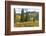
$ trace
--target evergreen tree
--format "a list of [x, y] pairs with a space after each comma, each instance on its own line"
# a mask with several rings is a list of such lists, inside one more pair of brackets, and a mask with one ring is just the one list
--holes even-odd
[[14, 24], [16, 21], [15, 22], [16, 18], [15, 19], [16, 15], [16, 12], [14, 7]]
[[25, 21], [28, 21], [29, 17], [29, 13], [27, 11], [26, 13], [26, 17]]
[[39, 20], [39, 14], [36, 14], [36, 18], [35, 16], [36, 20]]
[[25, 21], [27, 21], [28, 17], [28, 13], [26, 11], [26, 17]]
[[21, 21], [24, 22], [24, 9], [22, 7], [21, 14]]

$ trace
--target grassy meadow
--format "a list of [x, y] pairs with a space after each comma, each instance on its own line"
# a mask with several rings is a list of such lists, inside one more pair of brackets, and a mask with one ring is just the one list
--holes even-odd
[[[34, 11], [30, 12], [28, 12], [24, 13], [24, 9], [22, 9], [21, 14], [19, 13], [14, 13], [14, 27], [35, 27], [39, 26], [39, 13]], [[16, 12], [15, 9], [14, 12]]]

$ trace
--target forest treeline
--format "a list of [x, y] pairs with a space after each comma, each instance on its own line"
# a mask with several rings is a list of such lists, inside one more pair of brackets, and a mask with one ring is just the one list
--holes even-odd
[[[39, 20], [39, 13], [35, 11], [29, 12], [31, 11], [26, 11], [26, 13], [24, 12], [24, 8], [21, 9], [21, 14], [17, 13], [16, 14], [16, 9], [14, 7], [14, 22], [24, 22], [31, 21], [36, 22], [34, 21]], [[19, 16], [21, 17], [17, 19], [16, 17], [18, 14], [18, 18]]]

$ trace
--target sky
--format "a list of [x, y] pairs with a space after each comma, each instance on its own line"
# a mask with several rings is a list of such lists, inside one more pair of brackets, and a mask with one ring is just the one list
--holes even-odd
[[[26, 13], [26, 11], [30, 11], [30, 12], [34, 11], [38, 12], [39, 10], [40, 9], [32, 8], [23, 8], [24, 9], [24, 13]], [[22, 8], [16, 8], [15, 7], [16, 13], [21, 13]]]

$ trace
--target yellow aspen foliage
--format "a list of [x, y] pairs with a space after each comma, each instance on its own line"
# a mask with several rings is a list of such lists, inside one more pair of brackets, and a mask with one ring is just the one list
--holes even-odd
[[20, 16], [18, 15], [17, 14], [16, 19], [20, 19]]

